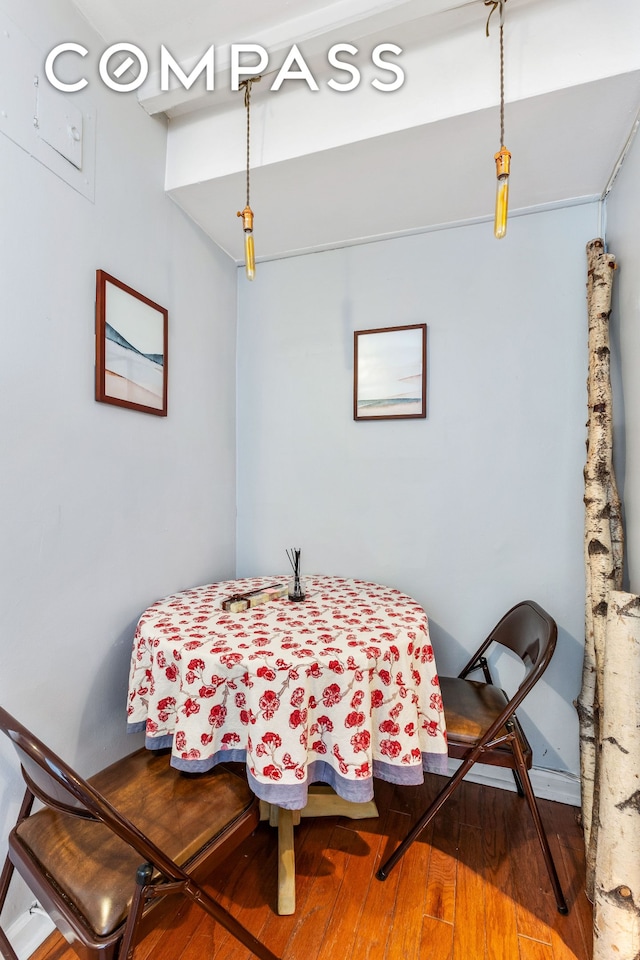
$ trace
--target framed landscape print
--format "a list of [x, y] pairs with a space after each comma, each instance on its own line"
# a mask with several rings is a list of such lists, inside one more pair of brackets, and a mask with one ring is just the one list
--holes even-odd
[[167, 416], [168, 314], [167, 310], [102, 270], [96, 271], [96, 400], [160, 416]]
[[354, 420], [368, 420], [426, 418], [426, 323], [413, 325], [354, 331]]

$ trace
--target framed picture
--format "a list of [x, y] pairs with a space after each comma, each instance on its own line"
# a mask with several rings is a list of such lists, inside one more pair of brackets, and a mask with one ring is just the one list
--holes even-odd
[[96, 400], [160, 416], [167, 416], [168, 314], [167, 310], [102, 270], [96, 271]]
[[426, 324], [407, 325], [359, 331], [354, 331], [354, 420], [368, 420], [426, 418]]

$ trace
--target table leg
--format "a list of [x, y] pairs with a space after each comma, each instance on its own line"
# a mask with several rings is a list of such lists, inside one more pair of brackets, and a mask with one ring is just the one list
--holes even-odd
[[261, 820], [269, 820], [270, 826], [278, 828], [278, 915], [292, 915], [295, 911], [295, 873], [294, 826], [298, 825], [301, 817], [334, 816], [343, 816], [353, 819], [361, 819], [379, 816], [374, 799], [360, 804], [343, 800], [328, 785], [314, 785], [309, 788], [307, 805], [301, 810], [293, 811], [284, 809], [261, 800], [260, 804]]
[[278, 915], [292, 915], [295, 911], [295, 868], [294, 845], [294, 811], [277, 808], [278, 826]]

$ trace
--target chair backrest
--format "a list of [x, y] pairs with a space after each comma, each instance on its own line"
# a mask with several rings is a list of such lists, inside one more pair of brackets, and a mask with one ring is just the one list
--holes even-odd
[[496, 626], [490, 635], [490, 640], [510, 649], [522, 660], [525, 666], [525, 681], [533, 670], [539, 675], [546, 667], [554, 651], [557, 639], [557, 625], [551, 616], [534, 601], [528, 600], [517, 604], [506, 613]]
[[163, 874], [172, 879], [184, 879], [186, 874], [130, 821], [119, 813], [105, 798], [67, 764], [5, 710], [0, 706], [0, 730], [11, 740], [20, 760], [23, 777], [29, 789], [42, 802], [53, 809], [79, 818], [95, 820], [103, 823], [140, 854], [143, 860], [151, 863]]
[[555, 621], [536, 601], [524, 600], [515, 605], [502, 617], [461, 673], [461, 678], [480, 665], [486, 651], [494, 642], [510, 650], [523, 661], [525, 673], [516, 693], [511, 700], [513, 710], [519, 705], [546, 669], [554, 652], [557, 640], [557, 626]]
[[69, 767], [6, 711], [0, 707], [0, 728], [11, 740], [20, 761], [24, 779], [35, 796], [48, 806], [73, 816], [96, 819], [81, 802], [83, 782]]

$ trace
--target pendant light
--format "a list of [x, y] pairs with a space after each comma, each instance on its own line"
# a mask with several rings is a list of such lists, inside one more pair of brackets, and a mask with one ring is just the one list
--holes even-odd
[[237, 216], [242, 218], [242, 224], [245, 240], [245, 272], [248, 280], [253, 280], [255, 276], [255, 257], [253, 233], [254, 214], [250, 206], [250, 101], [252, 84], [259, 81], [262, 77], [258, 76], [241, 82], [239, 86], [244, 89], [244, 101], [247, 115], [246, 128], [246, 205], [242, 211], [238, 211]]
[[499, 28], [500, 50], [500, 150], [494, 155], [497, 182], [494, 227], [494, 234], [497, 239], [501, 239], [506, 235], [507, 227], [509, 184], [511, 154], [505, 146], [504, 125], [504, 4], [507, 0], [484, 0], [485, 6], [492, 6], [486, 25], [486, 36], [489, 37], [489, 22], [494, 11], [498, 8], [500, 17]]

